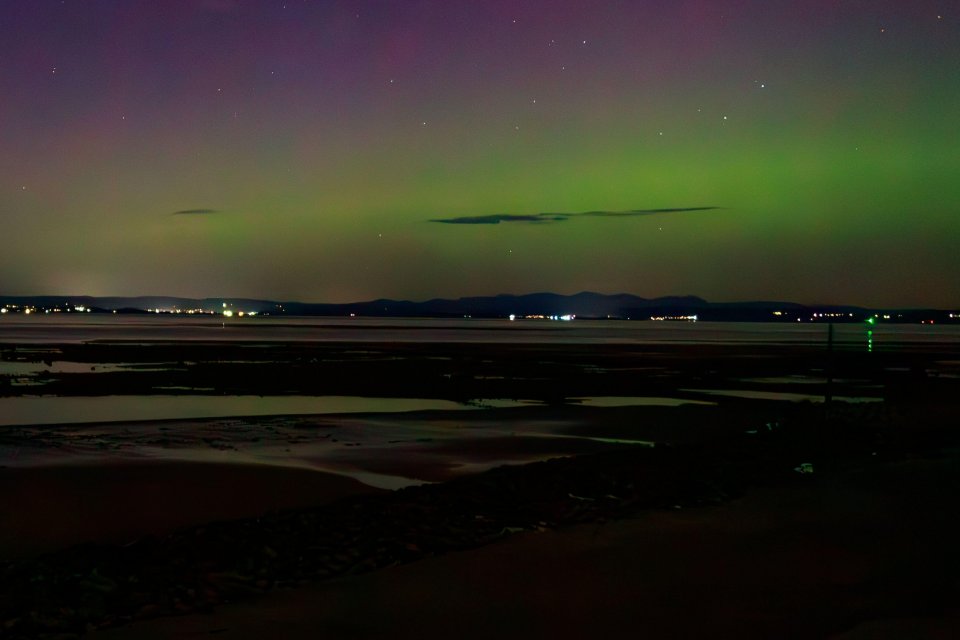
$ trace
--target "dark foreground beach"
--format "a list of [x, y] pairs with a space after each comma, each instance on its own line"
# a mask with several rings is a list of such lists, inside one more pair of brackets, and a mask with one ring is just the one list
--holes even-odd
[[[61, 396], [158, 393], [156, 387], [179, 387], [193, 393], [286, 393], [429, 398], [476, 402], [483, 397], [535, 403], [465, 410], [2, 427], [0, 483], [0, 633], [5, 637], [300, 637], [459, 636], [579, 637], [627, 633], [652, 637], [828, 637], [954, 637], [958, 628], [958, 518], [953, 507], [960, 481], [956, 424], [960, 423], [956, 344], [890, 348], [884, 353], [824, 353], [808, 347], [545, 347], [258, 345], [261, 367], [246, 366], [252, 345], [80, 345], [32, 356], [29, 347], [3, 347], [5, 362], [28, 362], [30, 357], [90, 364], [175, 362], [175, 371], [49, 372], [46, 383]], [[6, 390], [15, 397], [31, 390], [13, 381]]]
[[566, 638], [636, 636], [659, 638], [704, 637], [771, 638], [953, 638], [960, 630], [960, 609], [956, 581], [957, 555], [953, 543], [960, 523], [949, 505], [960, 485], [956, 463], [912, 462], [832, 475], [798, 486], [757, 489], [723, 506], [646, 510], [631, 517], [519, 534], [487, 546], [291, 590], [276, 590], [252, 602], [226, 605], [209, 614], [151, 620], [96, 634], [97, 638], [290, 637], [452, 637], [475, 638], [503, 637]]

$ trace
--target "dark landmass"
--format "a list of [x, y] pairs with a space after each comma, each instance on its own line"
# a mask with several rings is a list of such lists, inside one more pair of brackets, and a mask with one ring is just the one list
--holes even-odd
[[80, 312], [103, 313], [174, 313], [222, 313], [224, 309], [273, 315], [304, 316], [341, 316], [380, 317], [495, 318], [569, 315], [587, 319], [649, 320], [654, 319], [678, 320], [694, 316], [702, 321], [777, 322], [815, 321], [824, 322], [860, 322], [875, 316], [879, 322], [914, 323], [921, 322], [960, 323], [960, 313], [955, 310], [887, 308], [870, 308], [848, 305], [809, 305], [786, 302], [769, 301], [716, 303], [694, 296], [673, 296], [648, 299], [628, 294], [609, 295], [583, 291], [574, 295], [547, 293], [428, 300], [419, 302], [386, 299], [340, 304], [289, 302], [235, 298], [117, 297], [65, 296], [0, 296], [0, 305], [16, 313], [30, 306], [39, 312], [74, 313]]

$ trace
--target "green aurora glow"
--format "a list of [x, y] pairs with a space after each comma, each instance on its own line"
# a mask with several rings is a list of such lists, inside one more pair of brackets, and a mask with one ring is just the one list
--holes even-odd
[[[888, 306], [956, 306], [960, 297], [960, 17], [956, 2], [697, 1], [656, 2], [528, 2], [292, 3], [283, 11], [271, 3], [193, 2], [104, 2], [39, 2], [27, 9], [0, 8], [0, 95], [8, 97], [0, 107], [0, 211], [3, 223], [0, 292], [14, 294], [238, 296], [326, 301], [589, 290], [643, 295], [696, 294], [715, 301], [761, 299]], [[551, 224], [442, 225], [435, 218], [718, 206], [722, 208], [627, 218], [575, 218]], [[170, 215], [192, 209], [216, 210], [210, 214]]]

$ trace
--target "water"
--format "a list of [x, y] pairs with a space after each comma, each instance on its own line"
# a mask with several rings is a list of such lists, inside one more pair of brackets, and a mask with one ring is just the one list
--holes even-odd
[[[309, 317], [271, 317], [237, 318], [148, 315], [137, 316], [117, 315], [7, 315], [0, 317], [0, 343], [62, 343], [96, 341], [141, 341], [368, 342], [416, 342], [574, 344], [688, 343], [709, 344], [825, 344], [827, 329], [825, 324], [797, 323], [638, 322], [603, 320], [577, 320], [570, 322], [535, 320]], [[879, 347], [885, 342], [908, 343], [960, 342], [960, 325], [881, 325], [872, 328], [873, 343]], [[867, 345], [866, 330], [861, 324], [835, 324], [835, 340], [838, 345]]]
[[[530, 400], [484, 399], [463, 403], [436, 399], [345, 396], [318, 396], [190, 395], [32, 396], [0, 397], [0, 426], [73, 424], [108, 422], [134, 422], [156, 420], [198, 419], [239, 416], [318, 415], [322, 414], [393, 413], [420, 411], [452, 411], [541, 406], [541, 402]], [[684, 404], [716, 404], [707, 401], [660, 397], [633, 397], [603, 396], [571, 399], [571, 403], [582, 406], [605, 407], [650, 406], [680, 406]]]
[[[746, 399], [820, 403], [825, 401], [825, 396], [821, 394], [810, 394], [790, 392], [734, 389], [678, 389], [684, 392], [705, 394], [713, 396], [720, 396]], [[853, 403], [882, 403], [884, 398], [875, 396], [847, 396], [839, 395], [832, 398], [838, 402]]]
[[[118, 459], [180, 459], [299, 466], [348, 475], [371, 485], [392, 488], [434, 479], [438, 467], [454, 474], [570, 453], [570, 440], [648, 446], [640, 437], [599, 431], [573, 436], [564, 420], [539, 423], [518, 414], [506, 422], [499, 409], [528, 405], [531, 401], [492, 399], [465, 404], [442, 400], [337, 396], [206, 396], [182, 395], [75, 397], [31, 396], [0, 398], [0, 426], [9, 427], [8, 441], [0, 447], [0, 464], [23, 465]], [[0, 316], [0, 344], [39, 345], [17, 348], [17, 356], [31, 355], [36, 362], [0, 362], [0, 375], [9, 376], [12, 385], [40, 384], [43, 372], [89, 374], [167, 368], [170, 363], [76, 363], [62, 360], [54, 344], [71, 342], [225, 342], [272, 343], [295, 342], [352, 343], [446, 343], [573, 345], [608, 344], [826, 346], [827, 326], [807, 323], [677, 323], [574, 320], [569, 322], [462, 319], [397, 319], [298, 317], [233, 318], [99, 315], [62, 317]], [[808, 371], [800, 375], [769, 375], [746, 380], [755, 384], [799, 385], [795, 390], [710, 389], [690, 390], [699, 396], [696, 400], [663, 396], [579, 397], [570, 402], [592, 407], [673, 406], [690, 403], [711, 404], [731, 396], [792, 401], [819, 401], [823, 397], [802, 386], [824, 383], [823, 371]], [[874, 347], [933, 349], [942, 354], [938, 366], [948, 374], [956, 368], [960, 325], [880, 325], [872, 329]], [[867, 349], [867, 331], [861, 324], [835, 325], [837, 349]], [[311, 429], [261, 416], [339, 414]], [[182, 424], [146, 421], [228, 417], [253, 416], [249, 421], [232, 419]], [[417, 410], [458, 410], [456, 414], [418, 415], [405, 425], [399, 416]], [[565, 447], [529, 447], [530, 437], [564, 442]], [[502, 450], [477, 447], [478, 438], [502, 438]], [[481, 420], [459, 417], [482, 416], [484, 406], [499, 415]], [[516, 451], [510, 443], [516, 436], [527, 436]], [[875, 398], [850, 396], [847, 401], [879, 401]], [[40, 385], [22, 391], [42, 391]]]
[[308, 414], [386, 413], [429, 410], [456, 410], [473, 408], [467, 405], [445, 400], [406, 398], [379, 398], [344, 396], [221, 396], [186, 395], [161, 396], [109, 395], [90, 397], [26, 396], [0, 398], [0, 426], [110, 422], [119, 422], [236, 416], [258, 416]]

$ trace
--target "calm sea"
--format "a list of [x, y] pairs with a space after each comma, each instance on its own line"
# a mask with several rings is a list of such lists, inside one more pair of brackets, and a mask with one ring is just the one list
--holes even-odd
[[[393, 318], [275, 317], [232, 318], [149, 315], [142, 316], [59, 314], [38, 316], [0, 315], [0, 343], [55, 343], [101, 341], [259, 341], [269, 342], [313, 341], [328, 342], [441, 342], [570, 344], [636, 343], [702, 343], [736, 344], [745, 343], [786, 344], [824, 342], [827, 334], [827, 324], [805, 323], [745, 323], [576, 320], [572, 321]], [[960, 342], [960, 325], [880, 325], [871, 328], [873, 339], [901, 343]], [[869, 330], [861, 323], [835, 325], [835, 339], [840, 342], [861, 342]]]

